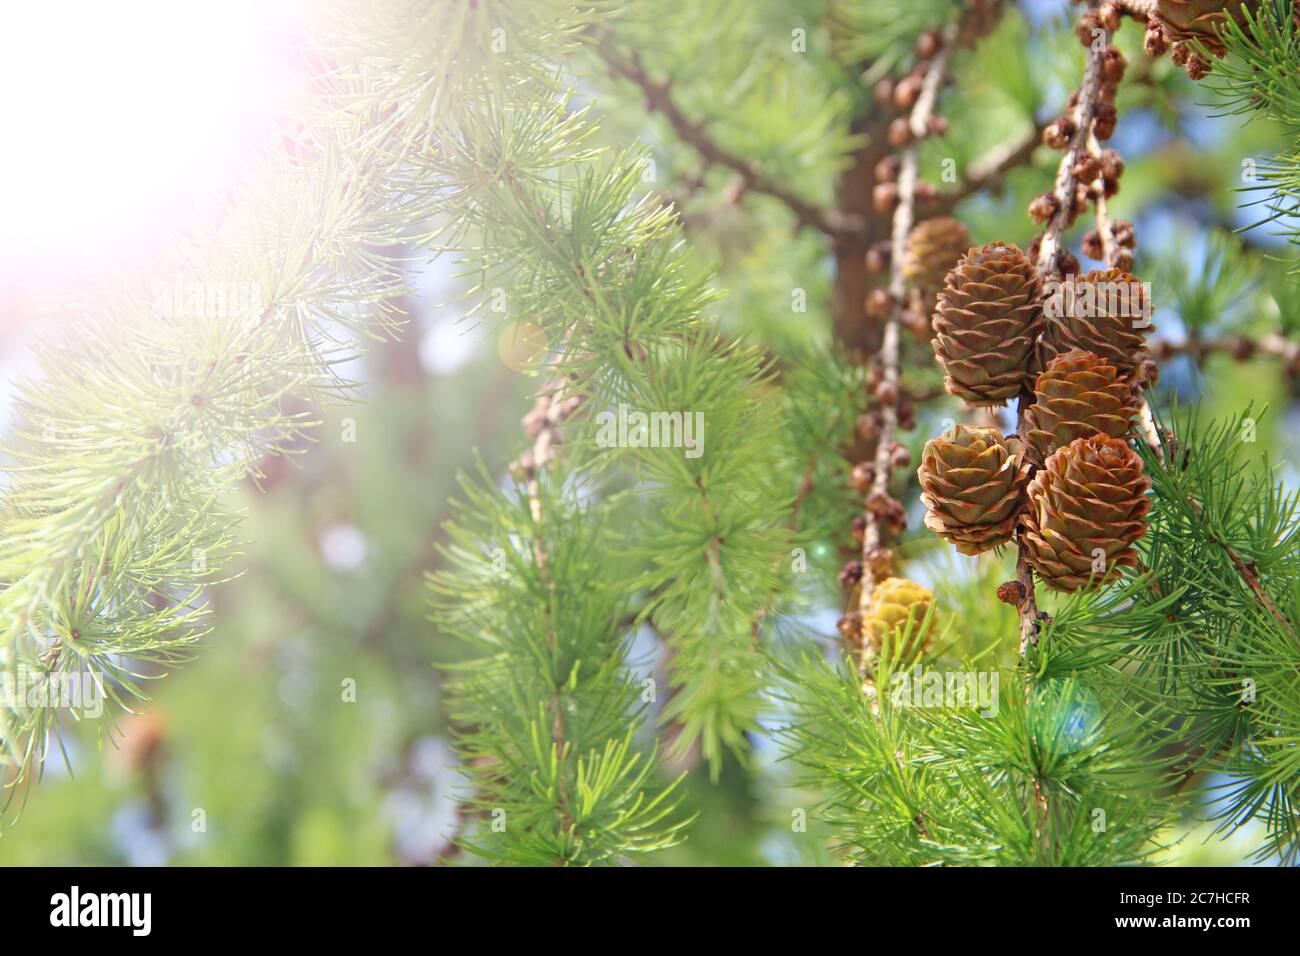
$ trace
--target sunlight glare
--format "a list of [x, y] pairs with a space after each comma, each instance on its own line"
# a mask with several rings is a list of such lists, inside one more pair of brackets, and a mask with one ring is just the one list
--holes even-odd
[[156, 241], [214, 208], [233, 177], [236, 161], [293, 86], [292, 72], [277, 52], [271, 16], [288, 17], [287, 5], [249, 0], [133, 0], [123, 3], [75, 0], [60, 3], [32, 2], [8, 5], [0, 41], [0, 93], [6, 121], [5, 147], [0, 151], [0, 254], [8, 264], [84, 254], [98, 244], [118, 254]]

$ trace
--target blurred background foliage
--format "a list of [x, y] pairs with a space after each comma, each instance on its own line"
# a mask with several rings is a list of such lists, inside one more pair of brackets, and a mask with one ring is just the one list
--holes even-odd
[[[51, 759], [19, 821], [0, 836], [0, 864], [359, 865], [464, 863], [451, 839], [465, 825], [452, 798], [459, 781], [436, 665], [463, 653], [427, 622], [424, 574], [433, 569], [458, 471], [483, 465], [499, 475], [518, 449], [518, 422], [538, 381], [501, 361], [502, 324], [461, 322], [460, 284], [443, 264], [414, 263], [419, 296], [405, 302], [408, 323], [400, 340], [373, 348], [350, 373], [369, 383], [356, 405], [325, 409], [316, 441], [288, 460], [267, 462], [268, 480], [238, 491], [248, 511], [237, 578], [213, 590], [214, 626], [188, 665], [155, 684], [149, 705], [117, 722], [115, 742], [99, 745], [94, 727], [66, 727], [67, 764]], [[1236, 233], [1255, 218], [1242, 204], [1252, 164], [1288, 147], [1282, 131], [1263, 121], [1215, 115], [1208, 93], [1165, 59], [1149, 61], [1131, 25], [1118, 34], [1131, 71], [1121, 89], [1116, 147], [1128, 165], [1112, 214], [1137, 224], [1137, 274], [1153, 282], [1159, 335], [1173, 340], [1300, 329], [1300, 295], [1283, 275], [1291, 250], [1265, 227]], [[620, 42], [638, 51], [652, 75], [669, 76], [684, 112], [703, 120], [715, 141], [759, 161], [766, 174], [824, 203], [852, 139], [846, 124], [859, 92], [826, 52], [837, 39], [825, 2], [711, 0], [686, 5], [655, 0], [633, 4], [615, 24]], [[796, 228], [785, 206], [739, 193], [732, 172], [704, 165], [659, 116], [647, 117], [635, 91], [589, 59], [573, 64], [580, 96], [596, 105], [606, 146], [645, 144], [652, 153], [646, 184], [677, 202], [700, 260], [720, 263], [718, 321], [783, 357], [809, 355], [782, 371], [817, 382], [857, 373], [829, 362], [831, 266], [819, 237]], [[945, 112], [952, 126], [922, 151], [921, 174], [936, 181], [945, 158], [964, 169], [1000, 144], [1020, 139], [1057, 114], [1077, 76], [1081, 53], [1062, 2], [1031, 0], [1015, 6], [962, 69]], [[772, 743], [758, 738], [748, 766], [728, 756], [717, 784], [692, 755], [668, 765], [687, 772], [684, 809], [699, 815], [685, 843], [653, 858], [673, 864], [803, 864], [829, 861], [817, 824], [792, 831], [791, 820], [814, 799], [794, 789]], [[1296, 388], [1275, 359], [1214, 355], [1199, 364], [1182, 355], [1163, 365], [1160, 391], [1228, 413], [1269, 406], [1259, 423], [1258, 445], [1295, 485]], [[1010, 569], [1002, 557], [960, 562], [915, 529], [905, 547], [911, 576], [935, 586], [963, 644], [1006, 654], [1015, 612], [986, 596]], [[846, 521], [857, 505], [843, 486], [843, 461], [832, 454], [816, 474], [817, 526], [804, 529], [812, 570], [805, 605], [777, 628], [832, 644]], [[1031, 239], [1026, 204], [1050, 185], [1058, 157], [1046, 150], [958, 209], [976, 242]], [[1205, 865], [1243, 862], [1256, 844], [1249, 828], [1224, 841], [1191, 822], [1170, 832], [1163, 862]], [[30, 294], [11, 276], [0, 375], [6, 383], [22, 370], [21, 343], [35, 328]], [[864, 2], [833, 5], [882, 26], [868, 55], [908, 51], [915, 24], [882, 14], [912, 5]], [[964, 410], [942, 397], [921, 410], [912, 450]], [[657, 638], [643, 634], [633, 657], [649, 670], [663, 664]], [[844, 407], [826, 445], [848, 438], [858, 409]], [[807, 311], [791, 310], [795, 289], [806, 292]], [[928, 346], [914, 342], [914, 365], [924, 367]], [[791, 49], [796, 29], [807, 31], [804, 52]]]

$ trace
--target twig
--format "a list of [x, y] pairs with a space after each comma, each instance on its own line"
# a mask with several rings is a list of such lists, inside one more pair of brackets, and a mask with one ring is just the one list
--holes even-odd
[[1108, 0], [1109, 3], [1125, 14], [1144, 23], [1152, 14], [1156, 13], [1158, 5], [1157, 0]]
[[[1093, 143], [1093, 125], [1102, 85], [1103, 52], [1110, 44], [1111, 33], [1105, 30], [1104, 43], [1089, 45], [1083, 80], [1079, 88], [1072, 116], [1075, 131], [1060, 161], [1054, 185], [1054, 211], [1038, 241], [1037, 270], [1044, 279], [1060, 276], [1059, 258], [1062, 236], [1074, 220], [1077, 184], [1074, 169]], [[1035, 580], [1022, 537], [1023, 530], [1016, 530], [1017, 554], [1018, 609], [1020, 625], [1020, 653], [1023, 658], [1030, 646], [1037, 646], [1041, 628], [1040, 613], [1037, 608]], [[1025, 414], [1035, 399], [1027, 384], [1019, 399], [1016, 431], [1022, 435], [1026, 432]], [[1093, 2], [1089, 6], [1095, 10], [1097, 4]]]
[[704, 124], [685, 115], [671, 95], [671, 80], [656, 81], [647, 74], [639, 54], [632, 52], [624, 56], [617, 52], [607, 40], [602, 39], [596, 42], [596, 50], [612, 73], [630, 81], [641, 90], [648, 110], [663, 115], [680, 140], [692, 147], [706, 163], [730, 169], [739, 175], [744, 190], [766, 195], [779, 201], [789, 208], [801, 225], [814, 228], [831, 237], [849, 235], [857, 237], [862, 231], [864, 222], [858, 217], [845, 216], [837, 210], [825, 208], [802, 197], [762, 172], [755, 161], [732, 153], [713, 140], [705, 130]]
[[[879, 184], [875, 171], [880, 160], [895, 150], [888, 140], [888, 129], [900, 114], [893, 101], [877, 102], [850, 122], [850, 132], [862, 143], [848, 157], [849, 161], [836, 177], [834, 191], [835, 201], [842, 214], [859, 218], [865, 224], [860, 234], [840, 234], [832, 245], [834, 261], [834, 283], [830, 301], [835, 341], [849, 354], [862, 358], [879, 351], [881, 328], [864, 314], [863, 305], [876, 283], [866, 267], [865, 254], [870, 247], [886, 239], [890, 233], [888, 214], [877, 212], [873, 199], [873, 188]], [[956, 36], [949, 45], [954, 50], [972, 46], [992, 27], [1005, 8], [1004, 0], [972, 0], [964, 5]], [[871, 72], [875, 64], [869, 60], [854, 65], [859, 75]]]
[[[1274, 355], [1287, 361], [1288, 374], [1297, 364], [1300, 345], [1276, 333], [1271, 333], [1256, 341], [1241, 337], [1231, 337], [1211, 344], [1191, 337], [1182, 343], [1182, 350], [1199, 358], [1216, 348], [1245, 360], [1258, 352]], [[1220, 536], [1215, 535], [1214, 540], [1221, 547], [1248, 588], [1277, 622], [1295, 634], [1291, 621], [1278, 608], [1262, 585], [1252, 565]], [[1104, 253], [1104, 260], [1108, 268], [1114, 268], [1117, 248], [1100, 178], [1094, 185], [1095, 222]], [[1160, 434], [1141, 386], [1136, 386], [1140, 400], [1139, 425], [1144, 438], [1161, 462], [1165, 460]], [[1140, 20], [1155, 12], [1155, 0], [1107, 0], [1122, 11]], [[1087, 131], [1088, 148], [1094, 156], [1099, 156], [1100, 150], [1090, 126]], [[1204, 519], [1203, 509], [1193, 498], [1188, 503], [1198, 517]], [[1157, 350], [1171, 355], [1176, 346], [1166, 342], [1163, 349], [1157, 346]]]
[[935, 215], [949, 214], [956, 205], [973, 195], [1000, 182], [1007, 172], [1015, 168], [1028, 164], [1041, 142], [1044, 124], [1035, 122], [1028, 135], [1020, 140], [1011, 142], [998, 147], [971, 165], [968, 174], [956, 190], [942, 195], [936, 200]]
[[1103, 52], [1109, 44], [1112, 34], [1106, 30], [1103, 44], [1092, 44], [1088, 49], [1084, 78], [1080, 87], [1072, 119], [1075, 125], [1075, 132], [1059, 164], [1054, 187], [1055, 209], [1040, 240], [1037, 262], [1040, 275], [1060, 275], [1057, 262], [1062, 236], [1075, 219], [1076, 186], [1075, 167], [1087, 152], [1092, 136], [1092, 129], [1102, 83]]
[[[1096, 231], [1103, 247], [1103, 260], [1107, 268], [1116, 268], [1119, 245], [1115, 238], [1113, 226], [1107, 210], [1103, 176], [1100, 172], [1091, 185], [1095, 214], [1094, 218]], [[1138, 424], [1144, 440], [1153, 450], [1159, 460], [1164, 461], [1163, 444], [1141, 381], [1134, 383], [1134, 390], [1138, 398]], [[1088, 129], [1086, 140], [1089, 155], [1100, 160], [1101, 150], [1093, 130]]]
[[[1018, 527], [1016, 531], [1017, 552], [1016, 577], [1018, 588], [1016, 605], [1019, 617], [1019, 653], [1022, 658], [1027, 654], [1029, 647], [1038, 645], [1041, 628], [1040, 614], [1036, 604], [1036, 586], [1033, 571], [1028, 561], [1027, 552], [1021, 537], [1023, 531]], [[1033, 402], [1033, 395], [1023, 391], [1019, 399], [1017, 415], [1017, 435], [1027, 434], [1026, 412]]]
[[[1264, 589], [1252, 564], [1245, 561], [1241, 555], [1219, 535], [1215, 534], [1212, 538], [1224, 551], [1247, 586], [1275, 620], [1295, 636], [1296, 632], [1290, 619], [1278, 609], [1266, 590]], [[1189, 497], [1188, 504], [1200, 519], [1204, 521], [1203, 510], [1198, 502]]]
[[1179, 355], [1185, 355], [1193, 359], [1198, 365], [1211, 354], [1225, 354], [1241, 362], [1261, 355], [1278, 359], [1285, 363], [1286, 373], [1292, 377], [1300, 376], [1300, 343], [1292, 340], [1279, 333], [1272, 332], [1257, 338], [1244, 335], [1229, 335], [1208, 339], [1193, 335], [1179, 341], [1159, 340], [1152, 342], [1149, 347], [1154, 359], [1164, 361]]
[[858, 611], [865, 615], [876, 583], [874, 552], [882, 545], [881, 509], [872, 505], [887, 498], [895, 431], [898, 423], [900, 344], [900, 330], [907, 289], [903, 268], [907, 239], [913, 224], [918, 158], [917, 142], [925, 137], [957, 33], [955, 25], [946, 31], [942, 47], [932, 60], [909, 118], [913, 141], [903, 149], [898, 180], [898, 201], [892, 220], [890, 290], [892, 308], [884, 326], [880, 356], [883, 393], [890, 399], [881, 401], [881, 426], [875, 453], [871, 488], [868, 494], [862, 549], [862, 573]]

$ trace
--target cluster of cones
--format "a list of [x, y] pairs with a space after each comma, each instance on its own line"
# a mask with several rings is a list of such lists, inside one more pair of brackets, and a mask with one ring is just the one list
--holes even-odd
[[1139, 409], [1141, 382], [1150, 361], [1142, 345], [1150, 314], [1145, 289], [1133, 275], [1117, 270], [1100, 270], [1062, 280], [1046, 295], [1034, 264], [1013, 244], [993, 243], [968, 250], [946, 277], [933, 320], [935, 354], [945, 371], [946, 390], [975, 406], [997, 407], [1020, 395], [1023, 405], [1020, 434], [1005, 436], [997, 428], [959, 425], [926, 444], [918, 472], [928, 527], [966, 554], [977, 554], [1009, 542], [1018, 528], [1027, 559], [1046, 585], [1063, 592], [1114, 580], [1122, 567], [1138, 563], [1134, 543], [1145, 534], [1150, 484], [1139, 457], [1125, 438]]

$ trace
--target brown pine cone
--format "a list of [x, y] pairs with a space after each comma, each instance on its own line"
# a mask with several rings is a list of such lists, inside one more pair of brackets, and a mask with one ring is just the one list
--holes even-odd
[[1024, 491], [1029, 469], [1018, 440], [1004, 438], [997, 429], [959, 424], [943, 435], [926, 443], [918, 473], [922, 502], [927, 510], [924, 522], [927, 528], [949, 541], [960, 553], [974, 555], [1006, 543], [1011, 538], [1024, 503]]
[[1043, 326], [1039, 278], [1031, 261], [1013, 244], [994, 243], [971, 249], [948, 275], [933, 320], [935, 335], [932, 344], [936, 355], [946, 374], [945, 383], [948, 392], [973, 405], [1000, 405], [1021, 391], [1033, 354], [1035, 341]]
[[945, 276], [970, 246], [969, 232], [961, 222], [951, 217], [941, 217], [922, 221], [912, 228], [907, 240], [903, 268], [904, 276], [913, 286], [930, 295], [942, 287]]
[[1058, 448], [1078, 438], [1085, 438], [1099, 433], [1113, 437], [1121, 437], [1127, 433], [1131, 421], [1138, 411], [1136, 394], [1131, 380], [1110, 363], [1093, 353], [1075, 349], [1057, 356], [1037, 378], [1034, 389], [1036, 403], [1026, 411], [1024, 438], [1036, 454], [1036, 460], [1041, 463]]
[[1124, 566], [1137, 566], [1139, 559], [1134, 543], [1145, 534], [1151, 502], [1147, 494], [1151, 487], [1140, 458], [1124, 439], [1097, 435], [1075, 440], [1051, 454], [1027, 487], [1028, 506], [1021, 516], [1021, 541], [1027, 560], [1046, 585], [1055, 590], [1071, 592], [1089, 584], [1100, 585], [1114, 581]]
[[1135, 276], [1117, 269], [1096, 270], [1077, 277], [1067, 276], [1058, 283], [1050, 283], [1044, 298], [1046, 326], [1040, 341], [1040, 361], [1043, 368], [1058, 354], [1076, 349], [1092, 352], [1115, 365], [1124, 375], [1133, 375], [1145, 355], [1143, 344], [1145, 334], [1153, 328], [1150, 321], [1151, 307], [1145, 287]]

